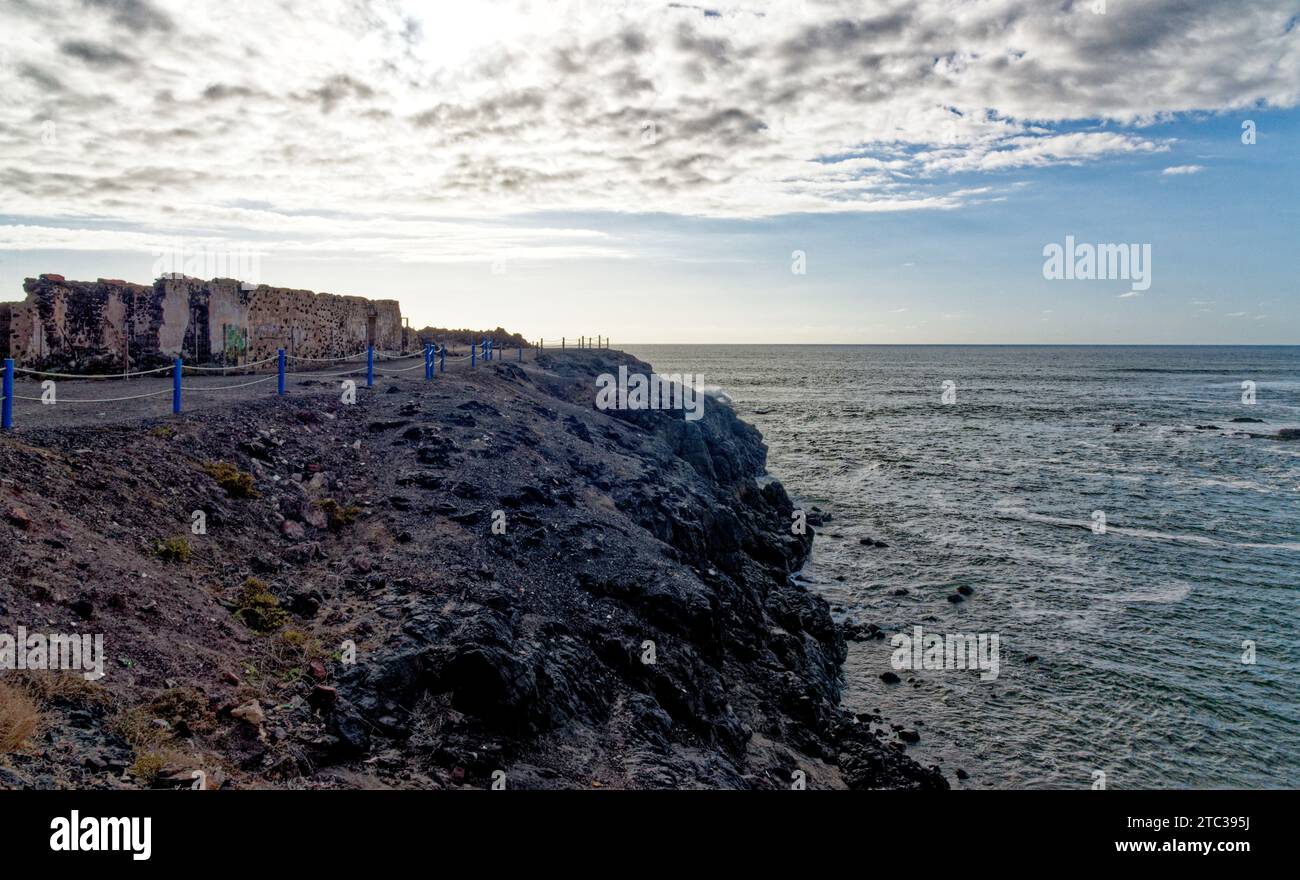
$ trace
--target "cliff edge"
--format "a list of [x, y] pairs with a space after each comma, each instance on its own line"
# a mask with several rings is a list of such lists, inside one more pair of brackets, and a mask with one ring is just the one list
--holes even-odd
[[199, 770], [204, 787], [791, 788], [943, 788], [941, 775], [918, 765], [838, 705], [845, 642], [824, 601], [791, 579], [810, 551], [813, 536], [790, 534], [792, 505], [780, 483], [764, 479], [766, 451], [758, 431], [713, 399], [698, 422], [671, 411], [602, 413], [593, 407], [596, 374], [651, 367], [616, 351], [545, 352], [525, 364], [498, 361], [426, 381], [397, 378], [345, 405], [331, 380], [302, 379], [285, 399], [267, 395], [220, 411], [86, 428], [23, 432], [0, 440], [0, 631], [103, 633], [107, 663], [104, 678], [1, 673], [39, 707], [43, 724], [25, 745], [0, 758], [0, 787], [191, 787]]

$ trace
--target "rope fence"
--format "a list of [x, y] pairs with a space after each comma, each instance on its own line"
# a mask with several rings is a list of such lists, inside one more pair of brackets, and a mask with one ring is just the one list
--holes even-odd
[[[609, 337], [600, 335], [596, 335], [594, 342], [591, 336], [580, 336], [576, 338], [576, 346], [571, 346], [580, 349], [609, 349]], [[560, 342], [560, 349], [564, 350], [570, 347], [568, 343], [567, 338], [562, 336]], [[539, 349], [545, 349], [545, 339], [539, 339], [536, 343], [535, 347]]]
[[155, 374], [173, 370], [172, 365], [149, 370], [116, 374], [69, 374], [46, 371], [33, 370], [22, 368], [15, 368], [15, 372], [19, 373], [59, 378], [100, 380], [101, 379], [125, 379], [131, 377]]
[[[172, 365], [152, 369], [114, 374], [72, 374], [15, 367], [13, 359], [4, 359], [3, 395], [0, 399], [0, 428], [13, 430], [13, 401], [20, 400], [49, 404], [56, 403], [104, 404], [173, 395], [173, 414], [181, 414], [184, 394], [231, 391], [277, 381], [277, 395], [284, 395], [286, 377], [337, 378], [365, 374], [367, 387], [372, 387], [376, 376], [375, 365], [417, 359], [423, 360], [410, 366], [384, 370], [379, 376], [406, 374], [423, 366], [425, 381], [432, 381], [437, 374], [446, 372], [447, 344], [427, 343], [420, 354], [378, 350], [371, 346], [354, 354], [332, 357], [308, 357], [288, 354], [280, 348], [275, 356], [240, 365], [226, 366], [186, 365], [179, 356]], [[20, 374], [41, 381], [52, 379], [87, 380], [127, 379], [144, 376], [161, 376], [170, 372], [173, 379], [172, 388], [132, 395], [103, 398], [52, 398], [17, 395], [14, 388], [15, 375]], [[479, 361], [490, 362], [505, 358], [513, 347], [516, 361], [523, 362], [525, 348], [532, 348], [535, 353], [545, 348], [543, 338], [527, 344], [505, 344], [487, 336], [469, 345], [469, 368], [476, 369]], [[253, 371], [272, 363], [276, 363], [276, 372], [261, 378], [229, 385], [205, 386], [183, 383], [187, 370], [194, 379], [205, 374], [237, 375], [241, 372]], [[344, 365], [363, 357], [365, 362], [355, 369], [339, 372], [321, 372], [313, 370], [288, 370], [288, 363]], [[579, 336], [577, 348], [608, 348], [608, 337], [597, 336], [593, 346], [591, 337]], [[567, 347], [567, 337], [561, 337], [560, 349]]]

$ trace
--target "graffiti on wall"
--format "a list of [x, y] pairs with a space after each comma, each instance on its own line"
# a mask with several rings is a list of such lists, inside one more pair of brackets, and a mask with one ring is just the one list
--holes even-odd
[[223, 325], [224, 335], [224, 343], [223, 347], [225, 363], [238, 363], [245, 358], [247, 350], [247, 329], [238, 325]]

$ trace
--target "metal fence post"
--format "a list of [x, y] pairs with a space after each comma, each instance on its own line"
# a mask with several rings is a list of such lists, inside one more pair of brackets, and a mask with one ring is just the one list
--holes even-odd
[[3, 391], [2, 414], [0, 421], [4, 430], [12, 430], [13, 426], [14, 371], [14, 361], [11, 357], [4, 360]]
[[284, 348], [279, 348], [277, 360], [278, 366], [278, 376], [277, 393], [281, 395], [285, 394], [285, 380], [286, 358], [286, 353]]
[[177, 357], [174, 362], [173, 391], [173, 414], [180, 414], [182, 410], [182, 380], [183, 362], [181, 358]]
[[367, 351], [367, 387], [373, 387], [374, 350], [373, 345], [369, 345]]
[[471, 366], [472, 368], [476, 367], [477, 357], [477, 344], [472, 341], [471, 344]]
[[446, 344], [444, 343], [438, 347], [439, 353], [439, 372], [445, 372], [445, 364]]

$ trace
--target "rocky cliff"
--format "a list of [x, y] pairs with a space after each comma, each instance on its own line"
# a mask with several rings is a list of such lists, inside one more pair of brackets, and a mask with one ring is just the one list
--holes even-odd
[[[294, 385], [290, 399], [265, 398], [226, 412], [83, 431], [68, 430], [0, 439], [0, 534], [0, 621], [106, 633], [111, 669], [97, 685], [38, 693], [48, 722], [33, 746], [10, 755], [0, 785], [187, 785], [195, 768], [224, 786], [756, 788], [944, 787], [943, 779], [872, 735], [868, 717], [854, 718], [837, 706], [845, 642], [823, 601], [790, 578], [807, 557], [813, 537], [790, 534], [792, 504], [778, 481], [763, 480], [766, 450], [757, 431], [712, 399], [697, 423], [673, 412], [603, 413], [593, 409], [594, 377], [627, 362], [635, 372], [651, 369], [615, 351], [546, 352], [532, 363], [496, 362], [476, 371], [394, 383], [347, 407], [326, 383]], [[205, 511], [207, 534], [191, 534], [194, 510]], [[159, 549], [183, 534], [186, 553]]]

